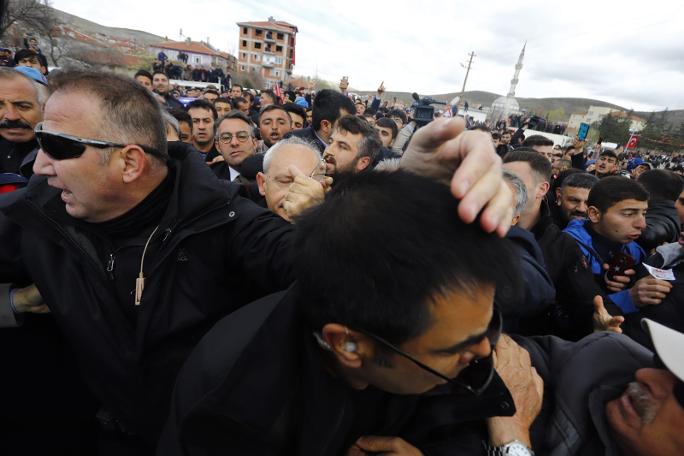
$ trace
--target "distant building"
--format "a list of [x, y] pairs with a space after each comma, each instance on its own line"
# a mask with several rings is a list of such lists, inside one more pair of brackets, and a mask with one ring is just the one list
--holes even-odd
[[295, 63], [295, 56], [296, 36], [298, 29], [295, 25], [269, 17], [268, 21], [260, 22], [239, 22], [239, 50], [238, 58], [239, 72], [258, 72], [269, 86], [280, 81], [288, 81], [292, 74]]
[[[566, 130], [566, 134], [571, 135], [575, 135], [578, 131], [581, 123], [585, 123], [592, 125], [596, 123], [600, 123], [605, 116], [610, 115], [619, 118], [624, 118], [629, 115], [623, 111], [608, 107], [590, 106], [586, 114], [575, 113], [570, 116]], [[634, 132], [638, 132], [644, 129], [646, 124], [645, 120], [637, 116], [631, 115], [630, 118], [631, 122], [630, 131]]]
[[594, 106], [590, 106], [584, 118], [583, 122], [590, 124], [590, 125], [597, 122], [600, 122], [605, 116], [614, 111], [616, 111], [616, 109], [608, 107]]
[[180, 60], [177, 56], [181, 53], [188, 55], [187, 64], [193, 67], [203, 67], [207, 69], [211, 67], [216, 68], [220, 68], [225, 71], [232, 73], [237, 70], [237, 61], [236, 57], [224, 52], [219, 51], [207, 43], [203, 42], [197, 42], [188, 39], [180, 42], [174, 41], [167, 41], [149, 46], [149, 51], [156, 56], [162, 50], [170, 60]]

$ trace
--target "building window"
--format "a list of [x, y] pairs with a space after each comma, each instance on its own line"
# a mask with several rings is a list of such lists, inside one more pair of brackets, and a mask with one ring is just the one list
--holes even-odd
[[263, 35], [262, 34], [262, 30], [258, 29], [257, 28], [255, 32], [257, 36]]
[[278, 77], [279, 75], [279, 71], [275, 71], [275, 76]]
[[276, 52], [282, 52], [283, 48], [282, 46], [278, 45], [276, 47]]
[[242, 46], [245, 47], [247, 47], [247, 41], [245, 40], [242, 41]]
[[292, 48], [289, 52], [289, 58], [292, 58], [293, 56], [293, 52]]
[[243, 52], [242, 54], [242, 58], [245, 59], [247, 56], [247, 54]]
[[284, 34], [282, 33], [277, 33], [277, 39], [281, 40], [284, 39]]
[[248, 33], [248, 29], [247, 27], [243, 27], [243, 33], [246, 34]]
[[254, 43], [254, 48], [257, 49], [261, 49], [261, 43], [257, 42]]
[[272, 35], [272, 31], [271, 33], [270, 31], [266, 33], [266, 38], [269, 39], [273, 39]]
[[195, 62], [196, 64], [200, 63], [200, 57], [195, 57]]
[[259, 60], [259, 54], [253, 54], [253, 59], [255, 60]]
[[245, 66], [243, 65], [241, 65], [241, 71], [244, 71], [245, 70]]

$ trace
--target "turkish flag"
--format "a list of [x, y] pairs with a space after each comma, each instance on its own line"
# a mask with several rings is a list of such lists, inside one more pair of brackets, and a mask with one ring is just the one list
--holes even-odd
[[638, 138], [638, 136], [636, 135], [632, 135], [629, 140], [627, 144], [626, 149], [633, 149], [637, 148]]

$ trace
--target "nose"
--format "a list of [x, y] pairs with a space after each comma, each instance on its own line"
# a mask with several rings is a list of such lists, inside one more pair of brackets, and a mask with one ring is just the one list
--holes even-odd
[[55, 175], [55, 173], [52, 159], [41, 149], [39, 149], [36, 158], [34, 162], [33, 169], [34, 174], [46, 176], [51, 176]]
[[488, 357], [491, 353], [492, 349], [489, 339], [485, 336], [482, 340], [468, 347], [466, 351], [463, 353], [459, 359], [459, 363], [464, 365], [469, 364], [472, 360], [480, 358], [484, 358]]
[[231, 139], [230, 144], [231, 146], [236, 147], [240, 144], [239, 143], [238, 139], [236, 135], [233, 135]]
[[5, 105], [2, 114], [2, 118], [9, 120], [19, 120], [20, 118], [18, 111], [11, 103], [5, 103]]
[[648, 387], [650, 393], [654, 398], [663, 399], [669, 397], [673, 392], [674, 386], [676, 382], [676, 377], [668, 371], [664, 369], [647, 368], [643, 368], [636, 371], [635, 377], [638, 382]]
[[588, 209], [586, 202], [582, 202], [578, 204], [577, 209], [578, 212], [586, 213]]
[[646, 223], [646, 219], [644, 215], [640, 215], [635, 222], [634, 227], [640, 229], [645, 229], [647, 225]]

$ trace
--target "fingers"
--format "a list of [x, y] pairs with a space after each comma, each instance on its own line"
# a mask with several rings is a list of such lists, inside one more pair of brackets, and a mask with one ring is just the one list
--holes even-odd
[[445, 145], [445, 156], [453, 155], [456, 157], [462, 155], [464, 151], [468, 151], [453, 176], [451, 183], [452, 192], [457, 199], [465, 198], [470, 189], [483, 177], [493, 173], [501, 180], [502, 164], [500, 157], [495, 153], [490, 135], [480, 131], [468, 131], [457, 137], [452, 144]]
[[598, 312], [604, 310], [605, 310], [605, 308], [602, 297], [600, 295], [596, 295], [593, 299], [593, 303], [595, 311]]
[[437, 119], [416, 131], [409, 146], [414, 148], [418, 152], [431, 152], [449, 140], [456, 137], [465, 130], [465, 121], [461, 118], [453, 118], [448, 120], [444, 119]]
[[294, 178], [295, 177], [307, 177], [298, 167], [292, 164], [288, 166], [288, 170]]
[[356, 445], [366, 452], [396, 452], [400, 451], [400, 438], [383, 436], [363, 436], [356, 441]]

